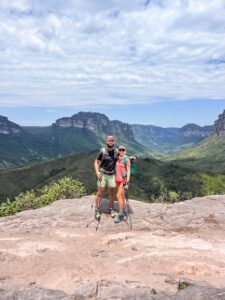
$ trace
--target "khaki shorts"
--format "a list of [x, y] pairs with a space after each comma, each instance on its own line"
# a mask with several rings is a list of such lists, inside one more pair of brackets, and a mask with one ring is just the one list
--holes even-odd
[[116, 187], [115, 176], [116, 175], [112, 175], [102, 174], [102, 176], [101, 180], [98, 180], [97, 183], [98, 186], [101, 187], [106, 188], [104, 187], [108, 186], [108, 188], [114, 188]]

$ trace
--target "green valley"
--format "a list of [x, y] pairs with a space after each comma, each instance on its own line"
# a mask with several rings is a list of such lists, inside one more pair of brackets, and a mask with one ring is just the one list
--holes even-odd
[[[195, 196], [202, 196], [208, 194], [225, 193], [225, 175], [220, 174], [216, 175], [190, 168], [174, 162], [164, 162], [149, 158], [138, 158], [136, 164], [137, 174], [132, 177], [129, 192], [130, 197], [146, 201], [178, 201], [188, 199]], [[5, 201], [8, 196], [11, 199], [20, 193], [28, 190], [41, 188], [44, 185], [48, 184], [66, 176], [78, 179], [84, 184], [88, 194], [96, 193], [96, 179], [94, 171], [93, 162], [98, 152], [80, 154], [73, 155], [35, 164], [30, 166], [0, 172], [0, 184], [1, 188], [0, 197], [1, 201]]]

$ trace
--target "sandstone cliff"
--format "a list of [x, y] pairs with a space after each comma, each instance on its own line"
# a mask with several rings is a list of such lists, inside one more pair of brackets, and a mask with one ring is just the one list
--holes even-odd
[[17, 134], [22, 132], [22, 130], [20, 126], [8, 120], [8, 118], [3, 116], [0, 116], [0, 134]]
[[55, 125], [57, 126], [66, 128], [71, 127], [88, 129], [96, 133], [103, 134], [112, 134], [118, 136], [123, 136], [127, 138], [128, 139], [134, 139], [132, 129], [130, 125], [116, 120], [111, 121], [110, 119], [103, 114], [90, 112], [80, 112], [76, 114], [75, 114], [71, 117], [67, 117], [56, 120]]
[[215, 121], [214, 126], [216, 132], [218, 136], [225, 136], [225, 109], [222, 114], [219, 115], [218, 120]]

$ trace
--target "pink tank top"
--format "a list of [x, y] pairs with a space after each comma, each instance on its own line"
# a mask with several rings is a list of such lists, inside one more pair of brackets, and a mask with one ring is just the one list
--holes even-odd
[[117, 182], [121, 182], [126, 181], [126, 176], [127, 178], [126, 171], [126, 166], [124, 164], [124, 158], [120, 159], [119, 157], [116, 163], [116, 180]]

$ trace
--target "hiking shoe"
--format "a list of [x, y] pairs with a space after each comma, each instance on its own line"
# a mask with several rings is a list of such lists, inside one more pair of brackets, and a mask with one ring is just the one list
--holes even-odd
[[95, 218], [98, 222], [100, 220], [101, 216], [100, 211], [99, 213], [99, 209], [95, 209]]
[[110, 214], [112, 218], [115, 218], [116, 214], [116, 213], [113, 208], [110, 208]]
[[120, 223], [118, 222], [122, 221], [125, 216], [124, 212], [122, 211], [120, 211], [116, 216], [114, 219], [114, 223]]

